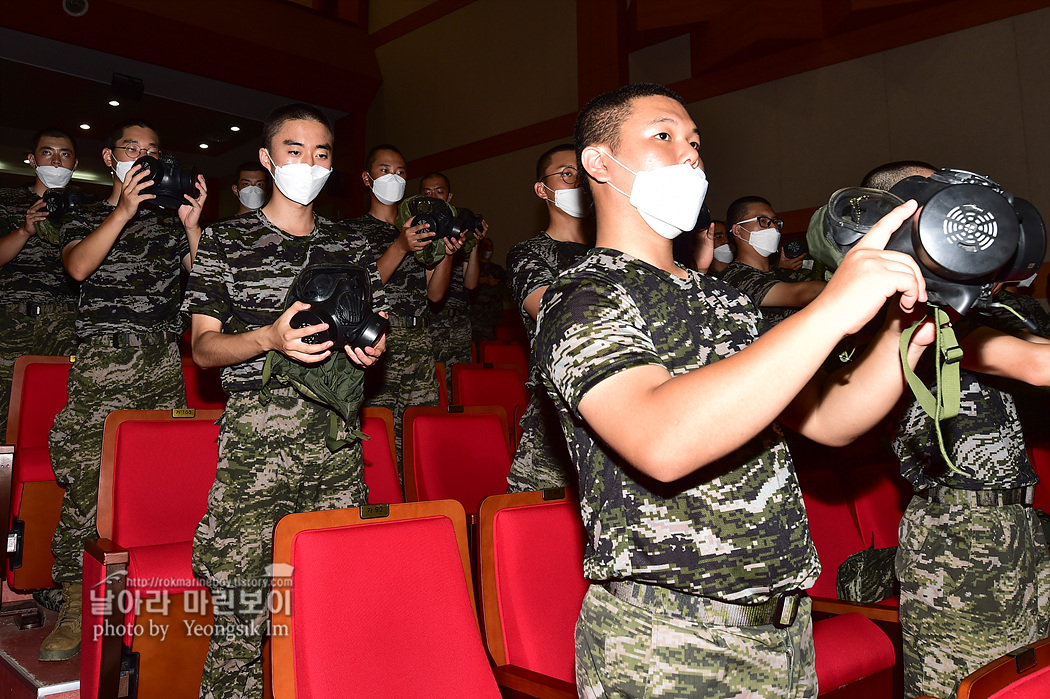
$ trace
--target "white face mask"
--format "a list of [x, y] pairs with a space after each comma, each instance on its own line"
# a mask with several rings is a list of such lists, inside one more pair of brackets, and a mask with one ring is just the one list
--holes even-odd
[[601, 151], [622, 167], [636, 175], [630, 196], [609, 182], [616, 191], [628, 197], [632, 206], [639, 210], [641, 217], [657, 233], [666, 239], [673, 239], [685, 231], [691, 230], [695, 225], [708, 189], [708, 182], [703, 170], [684, 163], [661, 167], [654, 170], [635, 172], [608, 153]]
[[481, 253], [483, 258], [487, 260], [492, 258], [494, 252], [490, 251], [486, 251]]
[[135, 161], [122, 161], [114, 159], [114, 167], [112, 168], [118, 179], [123, 182], [134, 164]]
[[46, 188], [52, 189], [63, 188], [67, 186], [72, 178], [73, 170], [56, 166], [47, 165], [35, 167], [36, 175]]
[[590, 208], [584, 191], [582, 187], [555, 190], [542, 183], [547, 190], [554, 192], [554, 198], [553, 202], [554, 206], [571, 216], [575, 218], [584, 218], [589, 214]]
[[714, 259], [722, 263], [728, 264], [733, 261], [733, 253], [731, 248], [728, 244], [724, 244], [716, 247], [713, 252]]
[[385, 205], [390, 205], [397, 204], [404, 196], [406, 185], [406, 180], [402, 177], [396, 174], [391, 173], [382, 176], [373, 180], [372, 190], [378, 200]]
[[240, 202], [245, 208], [253, 210], [260, 208], [263, 204], [265, 200], [265, 192], [261, 187], [255, 186], [247, 186], [239, 189], [237, 195]]
[[[305, 206], [310, 204], [318, 196], [332, 171], [320, 165], [310, 165], [306, 163], [291, 163], [283, 166], [274, 165], [274, 181], [279, 191], [290, 200]], [[273, 159], [267, 151], [268, 157], [273, 164]]]
[[780, 232], [775, 226], [769, 228], [752, 231], [743, 230], [749, 233], [749, 243], [760, 254], [767, 257], [777, 252], [781, 236]]

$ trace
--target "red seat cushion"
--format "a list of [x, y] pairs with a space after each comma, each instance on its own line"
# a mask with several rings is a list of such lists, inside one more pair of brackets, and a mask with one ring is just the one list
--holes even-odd
[[892, 641], [875, 623], [860, 614], [849, 613], [820, 620], [814, 623], [813, 628], [818, 684], [822, 694], [891, 667], [895, 664], [895, 651]]
[[1043, 667], [991, 695], [988, 699], [1044, 699], [1050, 695], [1050, 667]]

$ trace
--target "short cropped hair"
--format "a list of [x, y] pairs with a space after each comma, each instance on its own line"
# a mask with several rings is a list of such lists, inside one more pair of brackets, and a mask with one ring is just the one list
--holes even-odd
[[[650, 83], [637, 83], [621, 87], [593, 98], [589, 101], [579, 113], [574, 130], [574, 143], [579, 171], [583, 174], [582, 159], [582, 152], [586, 147], [599, 143], [607, 143], [612, 150], [617, 150], [620, 141], [622, 124], [631, 115], [631, 105], [634, 100], [645, 97], [656, 96], [668, 97], [684, 105], [682, 98], [675, 92], [661, 85]], [[584, 178], [584, 183], [589, 183], [589, 178]]]
[[72, 135], [61, 129], [55, 128], [45, 128], [35, 133], [30, 140], [30, 153], [34, 153], [38, 147], [41, 140], [46, 137], [55, 138], [63, 138], [69, 140], [72, 144], [74, 155], [75, 156], [78, 149], [76, 140]]
[[731, 203], [728, 208], [726, 222], [727, 230], [740, 221], [741, 218], [750, 206], [757, 204], [761, 204], [767, 206], [772, 209], [771, 203], [767, 200], [759, 196], [750, 196], [740, 197]]
[[239, 166], [236, 171], [234, 180], [238, 182], [243, 172], [263, 172], [269, 175], [267, 169], [257, 160], [255, 161], [246, 161]]
[[[439, 171], [434, 171], [425, 175], [421, 178], [420, 183], [428, 179], [437, 177], [442, 179], [444, 182], [447, 190], [451, 191], [451, 185], [449, 177], [443, 173]], [[370, 170], [370, 164], [369, 167]]]
[[334, 142], [334, 130], [331, 122], [324, 112], [312, 104], [304, 103], [292, 103], [277, 108], [270, 112], [263, 124], [264, 145], [268, 150], [272, 148], [272, 141], [286, 122], [293, 120], [300, 120], [313, 121], [321, 124], [326, 128], [332, 141]]
[[555, 146], [549, 149], [542, 154], [537, 161], [536, 166], [536, 181], [540, 182], [546, 173], [552, 162], [554, 157], [558, 153], [568, 151], [575, 153], [575, 148], [573, 144], [567, 143], [563, 143]]
[[143, 119], [129, 119], [118, 124], [113, 127], [108, 134], [106, 141], [106, 146], [112, 151], [116, 146], [117, 142], [122, 139], [126, 130], [133, 127], [144, 128], [151, 130], [157, 133], [155, 128], [148, 122]]
[[862, 187], [872, 188], [882, 190], [888, 190], [905, 178], [910, 176], [924, 174], [924, 171], [937, 171], [934, 166], [926, 162], [914, 160], [907, 160], [888, 163], [875, 168], [865, 175], [861, 183]]
[[367, 152], [365, 160], [365, 172], [370, 171], [377, 157], [378, 151], [387, 150], [397, 153], [404, 160], [405, 158], [402, 152], [396, 147], [390, 144], [385, 143], [374, 146]]

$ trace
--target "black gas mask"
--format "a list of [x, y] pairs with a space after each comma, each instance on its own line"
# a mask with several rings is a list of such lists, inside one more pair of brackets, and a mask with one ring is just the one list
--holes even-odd
[[154, 183], [141, 190], [145, 194], [154, 194], [155, 198], [149, 201], [162, 208], [176, 210], [181, 206], [187, 204], [184, 194], [195, 198], [200, 195], [197, 183], [198, 172], [194, 168], [186, 170], [178, 160], [165, 156], [157, 158], [150, 156], [143, 156], [135, 161], [134, 166], [138, 166], [150, 173], [146, 180]]
[[842, 189], [831, 196], [824, 218], [825, 237], [844, 253], [859, 240], [880, 218], [907, 199], [915, 199], [921, 208], [893, 234], [885, 248], [903, 252], [915, 259], [925, 279], [930, 304], [951, 308], [960, 314], [989, 302], [991, 288], [995, 283], [1021, 281], [1036, 272], [1043, 261], [1047, 243], [1043, 220], [1032, 204], [1005, 191], [991, 179], [964, 170], [944, 169], [928, 177], [914, 176], [903, 179], [888, 192], [861, 188]]
[[68, 186], [63, 188], [51, 188], [46, 190], [42, 198], [48, 211], [47, 220], [56, 226], [60, 226], [65, 213], [87, 202], [87, 197], [80, 188], [73, 186]]
[[354, 349], [375, 346], [388, 325], [388, 320], [372, 311], [372, 298], [369, 277], [364, 269], [352, 265], [338, 264], [334, 265], [310, 265], [297, 276], [289, 295], [289, 305], [297, 300], [307, 303], [312, 307], [293, 315], [290, 325], [295, 329], [327, 322], [329, 329], [304, 337], [303, 341], [308, 344], [321, 344], [331, 339], [336, 349], [348, 345]]
[[428, 230], [435, 234], [434, 240], [449, 238], [457, 238], [467, 231], [480, 231], [482, 227], [482, 216], [464, 208], [457, 208], [440, 199], [422, 195], [416, 195], [403, 201], [399, 207], [399, 221], [414, 217], [413, 225], [429, 224]]

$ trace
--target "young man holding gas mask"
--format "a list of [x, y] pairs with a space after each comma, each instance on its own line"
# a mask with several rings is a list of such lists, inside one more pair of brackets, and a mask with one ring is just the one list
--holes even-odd
[[[890, 214], [864, 247], [845, 260], [843, 272], [813, 304], [759, 337], [759, 312], [745, 295], [718, 281], [674, 264], [671, 239], [694, 226], [708, 188], [699, 153], [699, 134], [680, 97], [658, 85], [631, 85], [593, 99], [581, 112], [576, 125], [576, 151], [594, 200], [597, 223], [596, 248], [557, 278], [544, 295], [539, 313], [535, 355], [580, 477], [580, 506], [586, 532], [584, 572], [591, 581], [576, 628], [576, 674], [581, 696], [641, 696], [656, 689], [664, 696], [803, 696], [817, 696], [809, 600], [800, 591], [812, 584], [820, 570], [793, 465], [775, 420], [785, 422], [820, 442], [843, 445], [870, 428], [895, 404], [905, 385], [899, 350], [901, 332], [926, 296], [918, 266], [906, 255], [884, 251], [879, 244], [916, 208], [911, 202]], [[821, 362], [843, 336], [856, 331], [888, 303], [890, 314], [877, 339], [846, 380], [818, 373]], [[933, 335], [927, 329], [905, 352], [912, 363]], [[729, 430], [723, 415], [736, 415]]]
[[[480, 245], [476, 243], [466, 255], [461, 249], [453, 256], [450, 281], [444, 299], [437, 303], [430, 303], [430, 324], [429, 329], [435, 360], [442, 363], [449, 372], [454, 363], [470, 363], [472, 359], [471, 301], [469, 293], [478, 286], [480, 267], [479, 257]], [[423, 177], [420, 182], [420, 194], [451, 203], [453, 197], [448, 177], [439, 171]], [[483, 219], [481, 230], [466, 233], [477, 238], [479, 243], [487, 235], [489, 226]], [[448, 382], [450, 403], [451, 401], [451, 382]]]
[[361, 238], [371, 250], [383, 282], [386, 302], [390, 312], [386, 351], [374, 372], [369, 372], [365, 390], [366, 405], [390, 408], [394, 415], [396, 450], [401, 457], [402, 414], [409, 405], [437, 405], [439, 401], [433, 347], [428, 330], [427, 302], [441, 302], [447, 290], [451, 276], [452, 258], [464, 240], [446, 239], [446, 256], [432, 268], [425, 267], [415, 256], [435, 237], [426, 224], [414, 225], [414, 219], [408, 219], [400, 230], [396, 225], [398, 203], [404, 198], [407, 173], [404, 157], [395, 146], [384, 144], [373, 147], [367, 154], [362, 180], [370, 192], [369, 213], [355, 219], [341, 221], [339, 225], [351, 235]]
[[[333, 409], [299, 393], [292, 385], [271, 380], [288, 358], [304, 372], [324, 370], [328, 366], [352, 377], [359, 391], [363, 385], [361, 370], [373, 364], [385, 345], [380, 337], [375, 346], [334, 346], [332, 339], [316, 343], [311, 336], [331, 329], [326, 323], [297, 327], [296, 315], [312, 305], [289, 298], [289, 290], [304, 270], [317, 265], [349, 264], [363, 268], [371, 280], [373, 309], [382, 302], [381, 283], [368, 247], [313, 211], [313, 204], [331, 172], [334, 140], [330, 121], [317, 107], [299, 103], [275, 109], [264, 122], [264, 144], [259, 153], [260, 163], [274, 175], [275, 188], [268, 203], [258, 210], [213, 224], [205, 231], [186, 291], [184, 309], [192, 315], [193, 360], [204, 367], [222, 366], [222, 383], [229, 396], [219, 435], [219, 464], [215, 483], [209, 493], [208, 510], [197, 529], [193, 549], [194, 570], [213, 591], [213, 602], [222, 608], [205, 662], [201, 698], [263, 697], [262, 648], [268, 613], [268, 589], [245, 582], [265, 580], [272, 557], [272, 530], [278, 520], [288, 513], [360, 506], [367, 503], [358, 417], [360, 394], [333, 436]], [[265, 382], [266, 366], [272, 368], [270, 383]], [[333, 451], [329, 437], [340, 441]], [[246, 632], [229, 633], [232, 625]]]
[[764, 328], [769, 328], [808, 304], [823, 290], [825, 283], [821, 281], [811, 281], [805, 273], [779, 267], [771, 269], [769, 257], [778, 252], [783, 222], [776, 216], [767, 200], [756, 196], [738, 198], [729, 207], [727, 214], [730, 235], [736, 239], [737, 258], [722, 270], [719, 278], [747, 294], [763, 310]]
[[77, 165], [76, 144], [72, 137], [59, 129], [44, 129], [33, 136], [28, 157], [37, 174], [32, 187], [0, 189], [0, 299], [0, 394], [0, 433], [5, 435], [14, 363], [22, 354], [69, 355], [75, 350], [76, 285], [63, 268], [56, 227], [46, 228], [42, 224], [49, 215], [43, 195], [50, 189], [67, 188]]
[[40, 660], [65, 660], [78, 653], [80, 644], [81, 564], [84, 542], [97, 537], [95, 518], [104, 421], [109, 412], [119, 409], [165, 409], [185, 406], [184, 381], [177, 342], [182, 330], [180, 275], [183, 268], [189, 270], [201, 233], [199, 221], [207, 191], [203, 176], [197, 178], [195, 195], [186, 194], [175, 212], [150, 203], [157, 195], [144, 191], [153, 184], [150, 170], [134, 164], [141, 156], [160, 156], [160, 140], [154, 129], [144, 121], [127, 121], [112, 129], [101, 157], [112, 172], [113, 187], [107, 200], [79, 207], [66, 216], [59, 233], [65, 270], [81, 285], [75, 329], [79, 343], [68, 381], [68, 402], [56, 417], [49, 439], [52, 466], [58, 483], [65, 489], [60, 519], [52, 541], [54, 581], [62, 585], [63, 601], [56, 627], [41, 646]]
[[[549, 224], [537, 235], [514, 246], [507, 255], [508, 281], [531, 344], [535, 343], [536, 318], [541, 297], [560, 272], [574, 264], [591, 248], [592, 233], [587, 220], [591, 211], [590, 202], [581, 184], [573, 145], [561, 144], [546, 151], [538, 158], [533, 192], [544, 202]], [[532, 394], [521, 421], [522, 436], [514, 455], [508, 480], [509, 492], [525, 492], [546, 488], [575, 485], [576, 478], [557, 420], [555, 409], [539, 381], [538, 368], [530, 361], [529, 387]]]

